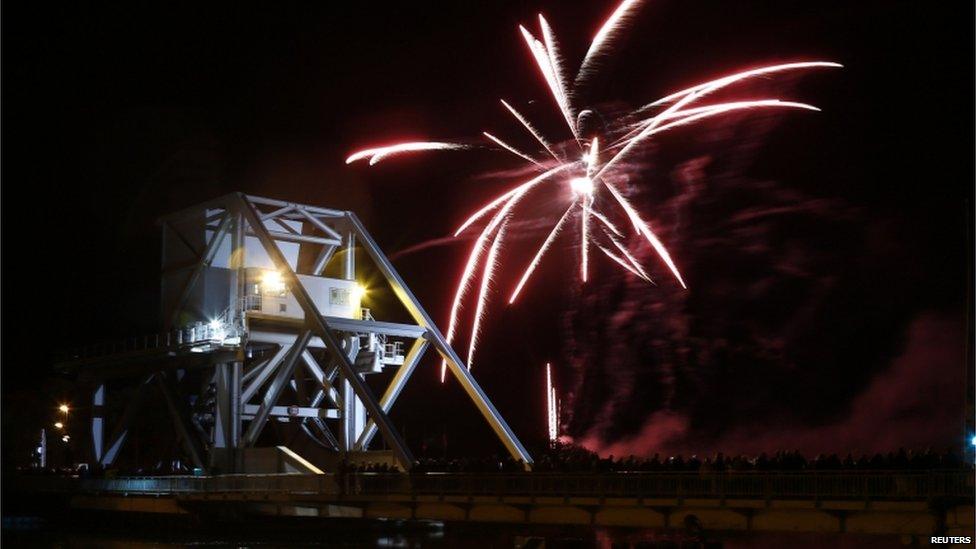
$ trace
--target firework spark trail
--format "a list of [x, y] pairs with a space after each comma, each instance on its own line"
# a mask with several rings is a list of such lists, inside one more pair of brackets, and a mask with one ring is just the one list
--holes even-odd
[[583, 283], [587, 282], [588, 276], [588, 254], [589, 232], [588, 228], [589, 222], [589, 209], [585, 202], [586, 198], [583, 198], [581, 204], [582, 209], [581, 222], [581, 262], [580, 266], [581, 272], [581, 278]]
[[590, 213], [601, 222], [614, 233], [618, 236], [623, 236], [623, 232], [604, 215], [597, 210], [591, 208]]
[[[746, 79], [768, 74], [785, 71], [812, 68], [842, 68], [842, 64], [820, 61], [790, 63], [766, 66], [744, 71], [710, 81], [676, 92], [643, 106], [635, 112], [639, 112], [677, 100], [680, 105], [674, 105], [663, 112], [639, 124], [649, 123], [655, 125], [670, 117], [678, 115], [677, 109], [684, 105], [711, 93]], [[722, 105], [714, 105], [703, 109], [715, 108]], [[689, 109], [686, 111], [692, 111], [697, 109]]]
[[[679, 119], [700, 114], [704, 112], [720, 111], [724, 112], [729, 110], [784, 106], [782, 104], [791, 104], [792, 102], [776, 99], [758, 99], [756, 100], [748, 100], [734, 101], [689, 108], [674, 112], [662, 117], [662, 121], [664, 120]], [[651, 122], [651, 118], [632, 125], [638, 128], [645, 128]]]
[[[684, 117], [662, 126], [658, 126], [659, 120], [653, 122], [637, 135], [628, 141], [615, 156], [602, 167], [594, 178], [598, 178], [605, 172], [639, 144], [648, 138], [671, 128], [684, 125], [699, 120], [736, 110], [742, 110], [759, 106], [791, 108], [819, 111], [817, 107], [803, 103], [773, 100], [764, 100], [732, 103], [721, 105], [717, 105], [713, 108], [693, 115]], [[681, 100], [692, 101], [696, 96], [692, 94]], [[680, 101], [675, 105], [680, 105]]]
[[636, 111], [639, 112], [674, 101], [688, 94], [707, 88], [719, 89], [740, 81], [746, 79], [762, 75], [791, 70], [811, 68], [843, 68], [841, 64], [833, 62], [817, 61], [808, 61], [765, 66], [736, 73], [714, 80], [705, 82], [689, 88], [676, 92], [645, 105]]
[[539, 263], [542, 257], [551, 245], [561, 230], [573, 209], [577, 207], [577, 203], [573, 202], [567, 209], [553, 228], [543, 243], [537, 251], [532, 260], [524, 272], [509, 300], [509, 303], [513, 303], [523, 287], [530, 277]]
[[625, 0], [615, 10], [599, 29], [585, 55], [575, 80], [574, 87], [581, 87], [589, 76], [594, 73], [592, 66], [604, 50], [622, 30], [633, 10], [640, 4], [641, 0]]
[[544, 168], [544, 166], [535, 159], [503, 141], [490, 133], [485, 131], [483, 135], [509, 152], [524, 159], [540, 168]]
[[[566, 110], [568, 117], [572, 120], [576, 119], [569, 101], [569, 94], [566, 84], [566, 78], [558, 48], [553, 32], [547, 21], [542, 14], [537, 15], [542, 32], [545, 50], [547, 53], [552, 74], [559, 93], [560, 99]], [[575, 123], [571, 127], [576, 128]]]
[[640, 263], [612, 233], [604, 228], [603, 231], [607, 237], [629, 262], [639, 273], [639, 275], [650, 283], [654, 284], [654, 283], [649, 274], [643, 268]]
[[634, 209], [624, 197], [611, 185], [604, 183], [606, 187], [624, 210], [637, 230], [645, 237], [666, 264], [681, 285], [683, 289], [688, 289], [681, 275], [667, 250], [650, 228], [640, 217]]
[[436, 142], [408, 142], [406, 143], [400, 143], [387, 146], [371, 148], [355, 152], [348, 157], [345, 162], [347, 164], [369, 157], [369, 165], [374, 165], [383, 159], [387, 157], [408, 152], [426, 151], [435, 150], [461, 150], [471, 148], [470, 146], [456, 143]]
[[581, 266], [581, 279], [584, 284], [588, 281], [589, 236], [589, 219], [593, 202], [593, 186], [591, 178], [594, 171], [594, 167], [599, 161], [599, 140], [597, 136], [591, 140], [588, 152], [584, 154], [583, 159], [586, 166], [586, 177], [582, 179], [583, 184], [579, 191], [580, 204], [582, 209], [581, 218]]
[[503, 99], [500, 100], [505, 107], [531, 134], [550, 154], [556, 161], [563, 162], [553, 149], [551, 144], [529, 123], [527, 119]]
[[602, 174], [646, 137], [653, 135], [654, 131], [658, 126], [666, 117], [679, 110], [685, 105], [692, 102], [702, 95], [704, 95], [711, 88], [705, 88], [702, 90], [697, 90], [683, 97], [661, 113], [652, 118], [646, 128], [633, 138], [614, 156], [599, 170], [595, 177], [599, 178]]
[[519, 29], [535, 60], [544, 78], [563, 117], [577, 142], [580, 138], [570, 110], [568, 104], [568, 99], [562, 94], [551, 64], [549, 55], [544, 44], [531, 35], [525, 27], [520, 25]]
[[647, 276], [642, 274], [638, 271], [626, 261], [615, 254], [598, 242], [594, 242], [594, 245], [604, 253], [608, 257], [636, 276], [637, 276], [649, 282], [651, 281]]
[[[467, 290], [471, 275], [475, 269], [486, 239], [487, 231], [483, 231], [474, 245], [465, 266], [461, 279], [456, 290], [450, 313], [448, 329], [446, 333], [446, 338], [448, 342], [452, 341], [456, 327], [456, 321], [459, 311], [461, 303]], [[446, 359], [442, 359], [440, 376], [442, 384], [445, 380], [447, 366]]]
[[[488, 219], [471, 249], [452, 301], [447, 332], [447, 342], [453, 342], [459, 323], [460, 310], [480, 264], [481, 277], [469, 342], [468, 363], [470, 368], [477, 345], [493, 278], [499, 262], [498, 253], [505, 237], [516, 226], [508, 224], [514, 209], [531, 190], [558, 174], [572, 170], [563, 181], [561, 200], [573, 195], [569, 205], [528, 264], [509, 300], [513, 303], [578, 206], [580, 222], [580, 280], [587, 282], [590, 261], [589, 246], [594, 244], [609, 258], [629, 272], [653, 284], [652, 278], [620, 239], [624, 236], [607, 214], [594, 208], [598, 193], [605, 187], [641, 237], [646, 240], [683, 288], [688, 288], [672, 257], [658, 237], [614, 184], [615, 176], [632, 169], [624, 161], [648, 139], [667, 130], [735, 111], [763, 108], [788, 108], [818, 110], [812, 105], [776, 99], [741, 100], [705, 105], [692, 105], [707, 95], [746, 79], [786, 71], [822, 67], [842, 67], [835, 62], [809, 61], [771, 65], [742, 71], [679, 91], [647, 104], [624, 117], [638, 122], [628, 123], [623, 119], [604, 121], [603, 134], [585, 136], [588, 142], [586, 147], [579, 131], [583, 113], [596, 111], [582, 107], [578, 117], [574, 115], [579, 100], [578, 89], [595, 73], [595, 69], [641, 3], [637, 0], [624, 0], [601, 26], [588, 48], [571, 87], [565, 71], [556, 38], [546, 18], [539, 14], [540, 41], [520, 24], [519, 30], [547, 87], [579, 150], [579, 159], [565, 156], [519, 112], [506, 101], [500, 102], [558, 164], [554, 168], [547, 158], [541, 161], [487, 132], [483, 135], [503, 149], [544, 173], [501, 194], [469, 216], [455, 232], [455, 238], [478, 220]], [[442, 142], [409, 142], [361, 150], [346, 158], [348, 163], [366, 158], [371, 166], [388, 157], [414, 151], [474, 149], [473, 145]], [[601, 150], [608, 151], [609, 160], [601, 163], [600, 142], [609, 137], [614, 140]], [[645, 111], [662, 106], [662, 111], [647, 117]], [[600, 231], [591, 229], [590, 215], [597, 220]], [[604, 237], [618, 250], [618, 255], [603, 241]], [[554, 391], [550, 391], [550, 410], [555, 401]], [[445, 360], [441, 370], [442, 382], [446, 373]]]
[[[450, 344], [453, 340], [457, 325], [457, 320], [461, 305], [465, 296], [473, 274], [483, 251], [485, 244], [497, 225], [505, 218], [512, 207], [527, 189], [524, 184], [517, 193], [510, 197], [503, 208], [482, 231], [471, 250], [459, 283], [452, 303], [446, 339]], [[445, 381], [447, 364], [446, 359], [442, 359], [441, 366], [441, 383]]]
[[472, 368], [480, 330], [480, 325], [485, 315], [484, 309], [486, 304], [489, 285], [497, 262], [496, 260], [497, 254], [506, 230], [506, 222], [503, 222], [490, 248], [485, 261], [477, 302], [472, 331], [472, 335], [469, 341], [467, 364], [468, 371]]
[[[452, 302], [446, 339], [449, 343], [453, 342], [457, 325], [458, 314], [472, 276], [481, 256], [485, 244], [492, 233], [527, 192], [553, 175], [563, 170], [570, 168], [574, 164], [566, 164], [552, 169], [521, 185], [506, 195], [510, 195], [501, 209], [484, 228], [473, 246]], [[441, 381], [444, 381], [446, 373], [446, 360], [442, 360], [441, 367]]]
[[[739, 81], [763, 74], [801, 68], [824, 67], [843, 67], [837, 63], [816, 61], [818, 62], [805, 62], [777, 65], [745, 71], [697, 85], [691, 88], [677, 92], [644, 106], [640, 110], [668, 103], [676, 99], [678, 100], [661, 113], [651, 118], [645, 129], [627, 143], [622, 150], [603, 166], [597, 176], [604, 172], [640, 142], [654, 134], [658, 125], [685, 105]], [[730, 104], [715, 105], [712, 109], [678, 120], [685, 123], [712, 115], [727, 112], [734, 109], [722, 108]], [[799, 103], [787, 102], [777, 102], [777, 106], [790, 106], [820, 110], [815, 107]], [[738, 108], [751, 108], [755, 106], [774, 106], [756, 104], [760, 102], [739, 102]], [[666, 126], [665, 129], [680, 124], [673, 123]]]
[[571, 163], [558, 166], [549, 170], [527, 182], [519, 185], [496, 198], [473, 214], [455, 231], [454, 236], [457, 236], [473, 223], [500, 205], [507, 200], [527, 187], [531, 187], [552, 176], [560, 172], [573, 167], [576, 164]]
[[718, 114], [734, 110], [770, 107], [797, 106], [801, 104], [775, 99], [764, 99], [760, 100], [736, 101], [690, 108], [661, 114], [630, 125], [631, 131], [614, 141], [607, 149], [617, 148], [627, 143], [656, 120], [663, 120], [682, 119], [708, 112]]
[[546, 389], [547, 411], [547, 425], [549, 441], [554, 443], [558, 436], [558, 425], [557, 412], [556, 395], [552, 380], [551, 367], [551, 363], [546, 363]]

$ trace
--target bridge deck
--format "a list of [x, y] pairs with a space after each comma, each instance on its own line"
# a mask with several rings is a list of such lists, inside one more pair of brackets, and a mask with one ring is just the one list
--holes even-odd
[[774, 530], [927, 535], [943, 532], [967, 532], [973, 529], [973, 471], [917, 471], [757, 473], [644, 473], [576, 474], [560, 473], [468, 474], [463, 473], [310, 475], [258, 475], [139, 477], [88, 479], [52, 477], [23, 477], [32, 491], [70, 494], [75, 508], [172, 513], [205, 512], [215, 504], [225, 510], [233, 506], [243, 514], [292, 514], [301, 516], [424, 519], [459, 521], [588, 524], [658, 528], [681, 526], [691, 515], [706, 528], [718, 530]]

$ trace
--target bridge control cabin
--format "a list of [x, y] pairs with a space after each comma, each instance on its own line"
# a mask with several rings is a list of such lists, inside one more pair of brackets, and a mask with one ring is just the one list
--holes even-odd
[[[225, 319], [233, 307], [235, 298], [243, 301], [243, 309], [274, 317], [304, 319], [304, 312], [258, 239], [253, 236], [245, 236], [243, 245], [236, 248], [229, 238], [221, 235], [209, 264], [204, 266], [201, 276], [204, 281], [191, 292], [181, 310], [181, 321]], [[365, 289], [356, 280], [323, 276], [328, 262], [312, 273], [303, 274], [299, 266], [299, 258], [304, 246], [321, 246], [315, 237], [301, 234], [309, 231], [301, 220], [287, 220], [263, 221], [269, 231], [285, 229], [299, 242], [287, 241], [277, 244], [289, 267], [295, 271], [319, 310], [325, 315], [352, 319], [361, 317], [360, 305]], [[179, 268], [189, 260], [190, 242], [196, 240], [194, 247], [213, 241], [219, 227], [209, 220], [221, 215], [222, 210], [212, 210], [205, 216], [164, 221], [164, 233], [180, 231], [176, 238], [166, 238], [163, 261], [163, 284], [164, 310], [173, 308], [185, 283], [185, 270]], [[243, 264], [243, 293], [237, 297], [236, 278], [240, 266], [234, 267], [237, 260]]]

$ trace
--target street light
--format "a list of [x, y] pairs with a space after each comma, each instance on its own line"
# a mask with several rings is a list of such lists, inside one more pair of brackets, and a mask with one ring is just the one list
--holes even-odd
[[55, 427], [58, 429], [63, 429], [68, 422], [68, 414], [70, 410], [68, 404], [64, 403], [59, 405], [58, 409], [63, 416], [62, 420], [55, 423]]

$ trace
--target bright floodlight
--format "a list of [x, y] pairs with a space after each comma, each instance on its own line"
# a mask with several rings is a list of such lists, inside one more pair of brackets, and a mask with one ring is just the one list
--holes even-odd
[[364, 285], [356, 284], [352, 291], [352, 297], [355, 302], [359, 302], [364, 297], [367, 292], [367, 289]]
[[66, 414], [70, 411], [69, 406], [66, 404], [61, 404], [59, 407], [59, 411]]
[[63, 427], [63, 423], [61, 422], [55, 422], [54, 425], [57, 429], [62, 429]]
[[976, 435], [974, 435], [971, 440], [971, 444], [974, 446], [976, 446]]
[[61, 440], [66, 443], [70, 440], [70, 436], [68, 435], [64, 435]]
[[280, 272], [273, 270], [263, 272], [261, 284], [264, 293], [273, 294], [282, 294], [285, 290], [285, 285]]

